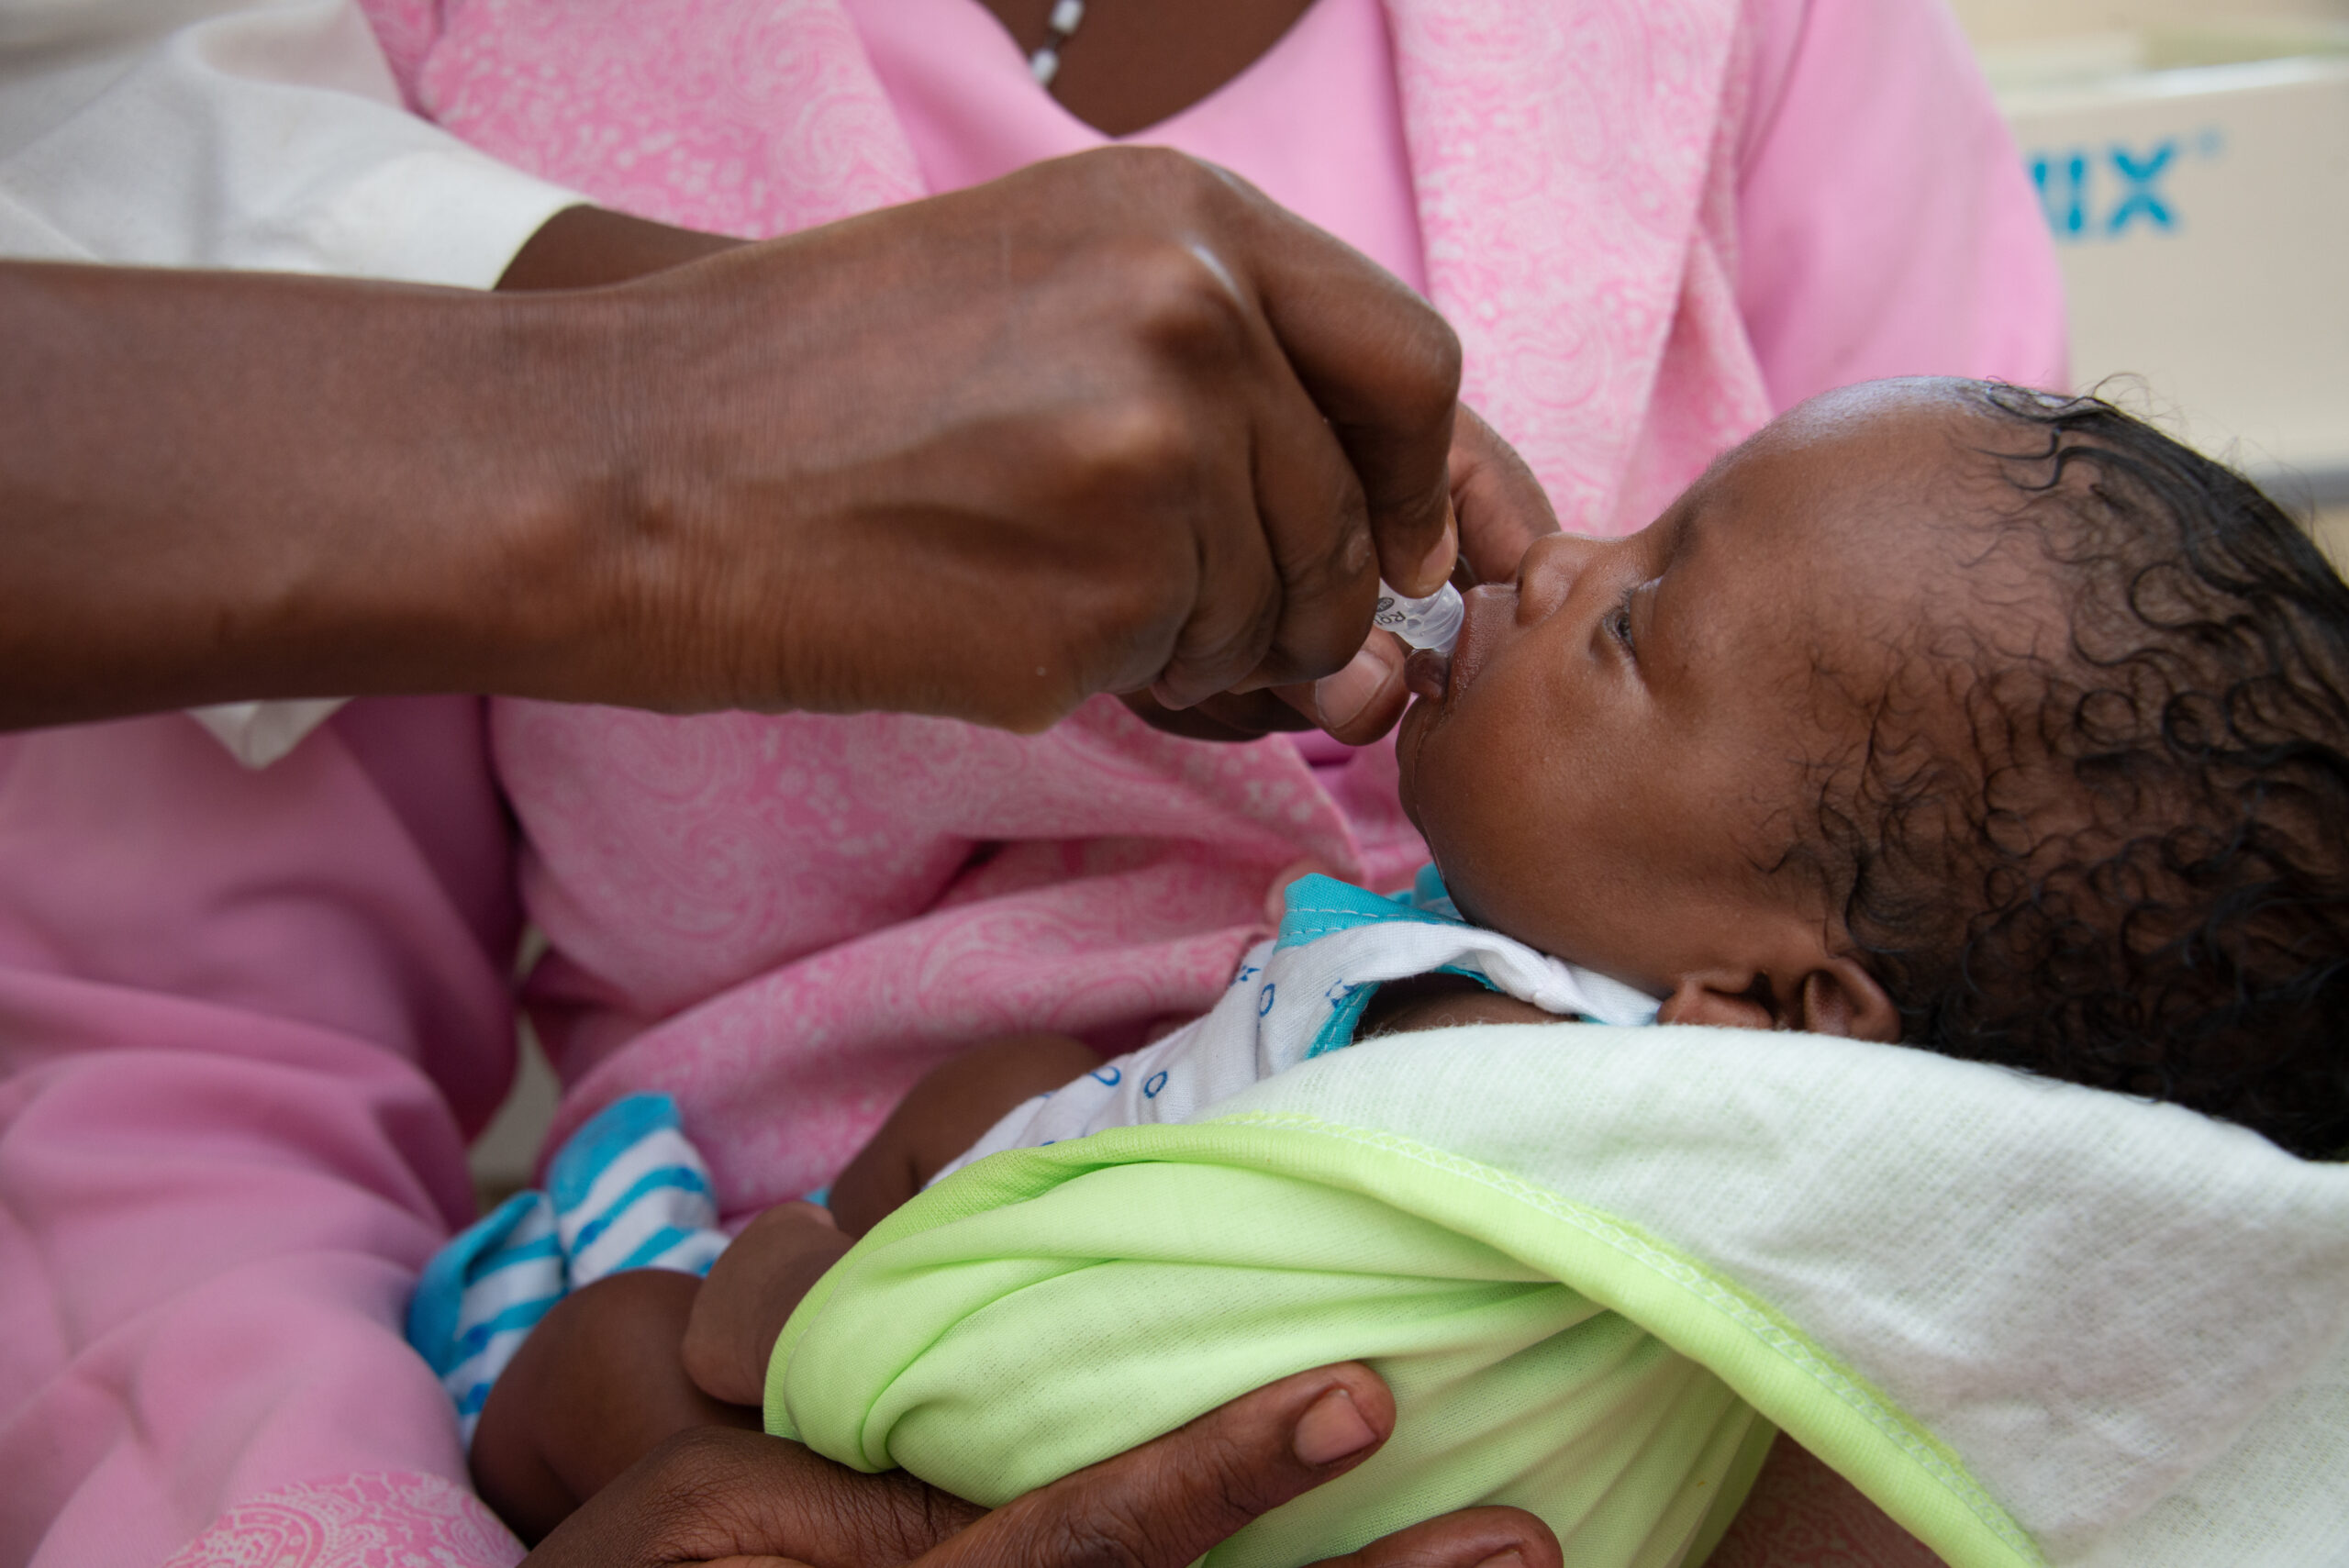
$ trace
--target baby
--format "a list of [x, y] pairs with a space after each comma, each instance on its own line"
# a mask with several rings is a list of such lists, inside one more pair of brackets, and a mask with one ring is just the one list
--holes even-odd
[[[1815, 1031], [1915, 1046], [2195, 1107], [2321, 1159], [2349, 1141], [2349, 591], [2284, 515], [2247, 483], [2100, 402], [1938, 380], [1874, 384], [1812, 400], [1721, 460], [1648, 529], [1618, 541], [1545, 538], [1510, 582], [1474, 588], [1452, 653], [1415, 652], [1397, 750], [1403, 801], [1442, 871], [1406, 904], [1327, 884], [1250, 962], [1216, 1014], [1154, 1047], [1107, 1065], [1077, 1040], [1030, 1036], [980, 1047], [924, 1080], [816, 1206], [771, 1209], [722, 1250], [709, 1273], [616, 1272], [548, 1311], [488, 1392], [472, 1451], [481, 1493], [531, 1540], [669, 1432], [708, 1421], [755, 1425], [771, 1346], [801, 1295], [858, 1235], [963, 1156], [1210, 1104], [1227, 1085], [1370, 1035], [1559, 1016]], [[1388, 926], [1313, 971], [1311, 1007], [1286, 1026], [1267, 964], [1307, 965], [1327, 935]]]

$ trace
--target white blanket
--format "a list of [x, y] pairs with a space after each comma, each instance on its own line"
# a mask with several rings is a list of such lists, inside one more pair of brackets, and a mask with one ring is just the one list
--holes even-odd
[[2279, 1568], [2349, 1562], [2349, 1167], [2299, 1161], [2249, 1132], [2171, 1107], [1900, 1049], [1800, 1035], [1563, 1025], [1461, 1029], [1375, 1040], [1303, 1064], [1205, 1110], [1201, 1118], [1381, 1140], [1483, 1165], [1529, 1184], [1522, 1201], [1563, 1205], [1613, 1241], [1720, 1331], [1656, 1327], [1935, 1545], [1934, 1509], [1960, 1503], [2012, 1548], [2012, 1560], [2146, 1567], [2247, 1563]]

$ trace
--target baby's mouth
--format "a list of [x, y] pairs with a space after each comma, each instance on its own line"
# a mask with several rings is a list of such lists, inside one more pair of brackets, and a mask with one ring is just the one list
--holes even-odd
[[1404, 671], [1407, 688], [1416, 696], [1431, 701], [1440, 701], [1445, 695], [1450, 684], [1451, 658], [1449, 654], [1431, 649], [1416, 649], [1408, 655]]
[[1407, 660], [1404, 672], [1408, 690], [1434, 705], [1458, 698], [1475, 677], [1491, 651], [1492, 640], [1513, 617], [1517, 598], [1514, 584], [1476, 585], [1464, 595], [1464, 618], [1458, 637], [1448, 653], [1416, 649]]

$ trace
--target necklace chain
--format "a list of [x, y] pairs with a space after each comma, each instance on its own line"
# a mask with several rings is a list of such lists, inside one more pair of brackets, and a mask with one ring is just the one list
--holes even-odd
[[1062, 50], [1081, 24], [1085, 14], [1085, 0], [1056, 0], [1048, 20], [1046, 40], [1030, 56], [1029, 62], [1032, 75], [1040, 85], [1048, 87], [1060, 69]]

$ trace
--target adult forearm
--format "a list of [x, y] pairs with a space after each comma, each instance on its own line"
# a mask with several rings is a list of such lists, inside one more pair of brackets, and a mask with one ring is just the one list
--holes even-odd
[[495, 284], [504, 292], [530, 292], [595, 287], [626, 282], [738, 247], [746, 242], [728, 237], [683, 228], [591, 206], [577, 206], [557, 213], [522, 244]]
[[516, 260], [497, 296], [268, 277], [0, 268], [0, 725], [50, 722], [228, 697], [467, 690], [691, 710], [734, 706], [924, 712], [1032, 729], [1095, 694], [1152, 685], [1173, 704], [1326, 676], [1361, 650], [1379, 575], [1407, 592], [1432, 591], [1454, 562], [1447, 476], [1458, 346], [1427, 306], [1359, 256], [1208, 167], [1163, 152], [1108, 149], [961, 193], [760, 244], [738, 245], [581, 210], [557, 216]]
[[477, 294], [289, 277], [2, 264], [0, 271], [0, 724], [18, 728], [229, 698], [518, 687], [543, 683], [530, 662], [599, 606], [576, 535], [621, 476], [591, 454], [621, 447], [596, 428], [611, 403], [595, 385], [598, 311], [580, 298], [562, 309]]

